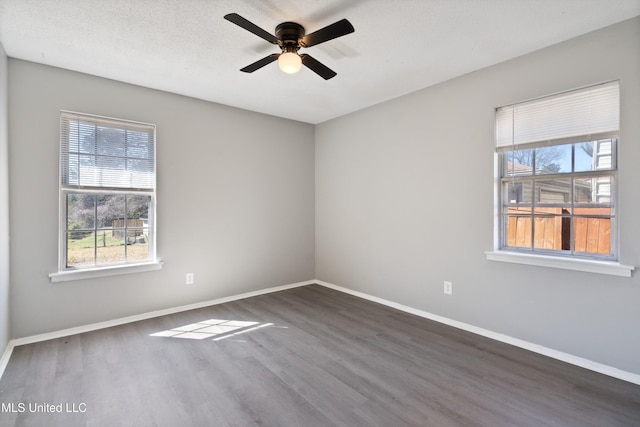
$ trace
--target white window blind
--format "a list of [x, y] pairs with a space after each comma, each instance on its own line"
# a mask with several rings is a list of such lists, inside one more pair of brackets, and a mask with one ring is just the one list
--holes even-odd
[[496, 146], [501, 147], [533, 142], [546, 141], [577, 136], [594, 135], [619, 130], [619, 85], [617, 81], [585, 88], [496, 109]]
[[64, 188], [92, 188], [146, 190], [152, 191], [155, 187], [155, 125], [118, 120], [67, 112], [61, 112], [60, 149], [61, 183]]

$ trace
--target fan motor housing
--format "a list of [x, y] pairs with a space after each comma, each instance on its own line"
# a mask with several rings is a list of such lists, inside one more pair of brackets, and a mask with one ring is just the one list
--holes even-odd
[[282, 45], [286, 46], [291, 45], [298, 45], [300, 40], [304, 37], [305, 33], [304, 27], [297, 23], [293, 22], [283, 22], [277, 26], [275, 30], [275, 34], [276, 38], [280, 41]]

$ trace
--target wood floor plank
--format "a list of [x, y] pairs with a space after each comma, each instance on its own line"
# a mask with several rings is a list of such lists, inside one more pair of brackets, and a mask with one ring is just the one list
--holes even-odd
[[[0, 383], [0, 426], [10, 426], [378, 426], [640, 426], [640, 387], [571, 365], [317, 285], [310, 285], [82, 334], [16, 347]], [[62, 405], [62, 413], [31, 410], [45, 404]]]

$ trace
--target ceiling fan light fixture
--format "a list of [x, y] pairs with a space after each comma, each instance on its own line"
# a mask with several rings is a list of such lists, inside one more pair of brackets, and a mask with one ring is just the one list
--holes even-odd
[[301, 69], [302, 63], [302, 59], [297, 53], [293, 52], [285, 52], [280, 55], [278, 59], [278, 63], [280, 70], [286, 73], [291, 74], [297, 73]]
[[297, 54], [300, 48], [308, 48], [354, 32], [353, 26], [346, 18], [308, 34], [302, 25], [294, 22], [283, 22], [276, 26], [274, 35], [259, 27], [236, 13], [229, 13], [223, 17], [230, 22], [256, 35], [266, 41], [281, 48], [282, 53], [273, 53], [247, 66], [240, 69], [241, 72], [252, 73], [278, 60], [280, 71], [291, 74], [298, 72], [303, 65], [327, 81], [336, 76], [335, 72], [311, 56], [305, 53], [301, 55]]

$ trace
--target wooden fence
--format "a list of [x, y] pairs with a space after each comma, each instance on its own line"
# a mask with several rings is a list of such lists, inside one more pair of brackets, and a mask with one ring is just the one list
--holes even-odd
[[[571, 220], [569, 216], [562, 217], [562, 208], [536, 208], [534, 212], [534, 219], [530, 216], [520, 216], [531, 212], [531, 208], [508, 208], [509, 215], [507, 229], [507, 245], [517, 247], [531, 247], [533, 231], [533, 244], [536, 249], [570, 250], [570, 234]], [[611, 248], [611, 220], [607, 218], [585, 217], [574, 217], [574, 251], [579, 252], [599, 254], [610, 254]], [[574, 208], [574, 215], [610, 215], [610, 208]], [[532, 228], [532, 221], [536, 222]]]
[[[135, 238], [143, 234], [143, 220], [139, 219], [126, 219], [127, 237]], [[113, 220], [112, 225], [112, 236], [117, 239], [124, 239], [125, 220], [119, 219], [117, 220]]]

